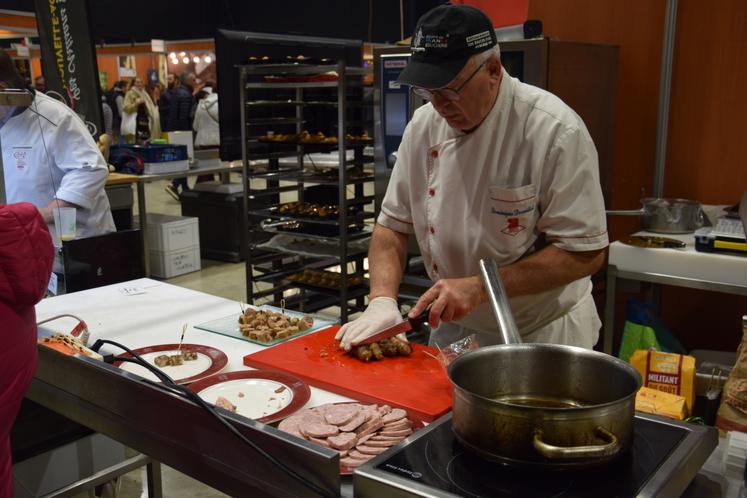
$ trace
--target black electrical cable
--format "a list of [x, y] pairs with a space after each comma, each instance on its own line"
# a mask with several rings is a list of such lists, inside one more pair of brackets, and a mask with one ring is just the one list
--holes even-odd
[[92, 345], [91, 349], [97, 352], [103, 344], [109, 344], [119, 348], [130, 354], [132, 358], [113, 356], [108, 360], [113, 361], [128, 361], [139, 364], [161, 379], [166, 386], [182, 395], [207, 411], [223, 425], [245, 443], [266, 459], [296, 480], [321, 496], [332, 498], [339, 495], [330, 492], [305, 478], [261, 448], [255, 443], [248, 439], [231, 424], [209, 404], [193, 391], [184, 386], [175, 383], [173, 379], [159, 369], [143, 359], [136, 353], [120, 343], [106, 339], [99, 339]]

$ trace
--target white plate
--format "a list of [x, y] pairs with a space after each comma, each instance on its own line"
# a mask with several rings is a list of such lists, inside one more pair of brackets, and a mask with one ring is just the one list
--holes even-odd
[[[195, 376], [207, 371], [212, 365], [212, 359], [203, 353], [197, 352], [197, 358], [194, 360], [185, 361], [182, 365], [158, 367], [173, 379], [183, 379]], [[121, 369], [131, 372], [153, 381], [160, 382], [160, 380], [150, 371], [140, 365], [130, 362], [126, 362], [120, 365]], [[173, 355], [177, 353], [177, 349], [147, 353], [140, 355], [145, 361], [155, 366], [155, 358], [161, 355]]]
[[[214, 404], [219, 396], [223, 397], [237, 407], [235, 412], [248, 418], [257, 419], [276, 413], [290, 405], [294, 397], [292, 389], [284, 384], [276, 381], [256, 378], [252, 379], [239, 379], [231, 380], [210, 386], [199, 392], [200, 397], [206, 401]], [[277, 390], [282, 390], [278, 394]]]

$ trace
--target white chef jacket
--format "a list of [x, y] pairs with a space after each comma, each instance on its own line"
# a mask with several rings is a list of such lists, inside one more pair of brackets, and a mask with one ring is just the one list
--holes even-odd
[[[592, 251], [608, 246], [604, 204], [599, 181], [597, 153], [587, 129], [576, 113], [554, 95], [510, 77], [504, 70], [499, 94], [493, 107], [479, 127], [470, 134], [451, 128], [430, 103], [419, 108], [406, 128], [377, 223], [398, 232], [415, 234], [431, 280], [479, 275], [479, 259], [489, 257], [502, 266], [513, 263], [541, 246], [542, 239], [567, 251]], [[585, 277], [567, 285], [536, 294], [511, 298], [511, 305], [523, 341], [554, 342], [591, 347], [596, 341], [601, 323], [593, 306], [590, 277]], [[484, 304], [458, 323], [466, 328], [493, 335], [498, 333], [497, 324], [489, 304]], [[579, 325], [582, 330], [570, 331], [567, 327]]]
[[[104, 187], [108, 173], [108, 167], [86, 126], [76, 113], [64, 104], [40, 92], [36, 92], [31, 106], [8, 120], [0, 129], [0, 145], [2, 149], [7, 202], [11, 203], [23, 201], [30, 202], [39, 207], [47, 206], [56, 194], [57, 198], [80, 206], [76, 211], [76, 238], [88, 237], [116, 230]], [[50, 224], [50, 233], [54, 233], [54, 224]]]

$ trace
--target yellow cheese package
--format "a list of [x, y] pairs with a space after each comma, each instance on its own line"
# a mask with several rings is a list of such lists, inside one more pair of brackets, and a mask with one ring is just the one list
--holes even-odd
[[695, 358], [691, 356], [656, 351], [636, 350], [631, 357], [630, 363], [640, 374], [643, 380], [643, 386], [684, 397], [688, 416], [692, 412], [695, 394], [694, 388], [695, 376]]
[[655, 414], [679, 420], [683, 420], [686, 416], [686, 405], [684, 397], [672, 394], [656, 389], [643, 387], [637, 392], [635, 403], [635, 409], [638, 411]]

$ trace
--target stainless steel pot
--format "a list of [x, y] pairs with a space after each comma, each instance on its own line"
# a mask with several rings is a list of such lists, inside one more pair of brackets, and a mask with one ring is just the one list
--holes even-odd
[[448, 374], [454, 386], [453, 429], [458, 440], [466, 447], [488, 459], [518, 466], [556, 470], [584, 467], [607, 463], [628, 450], [632, 442], [635, 394], [642, 383], [639, 374], [630, 365], [606, 354], [569, 346], [545, 344], [522, 344], [495, 263], [482, 259], [480, 265], [505, 344], [483, 348], [463, 355], [449, 365]]
[[699, 202], [685, 199], [669, 198], [655, 198], [649, 197], [641, 200], [642, 207], [638, 210], [607, 210], [606, 215], [641, 216], [641, 226], [642, 230], [659, 233], [679, 234], [690, 233], [703, 226], [705, 217]]

